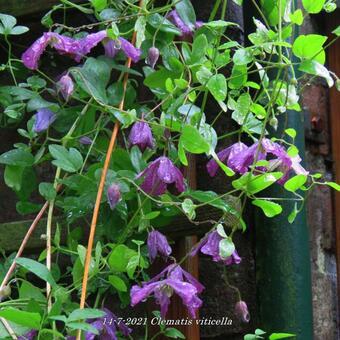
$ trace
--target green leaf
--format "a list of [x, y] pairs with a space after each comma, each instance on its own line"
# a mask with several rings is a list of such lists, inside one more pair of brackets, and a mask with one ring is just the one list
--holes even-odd
[[325, 36], [314, 34], [310, 34], [308, 35], [300, 35], [294, 42], [293, 47], [293, 51], [294, 55], [302, 59], [311, 59], [323, 64], [325, 63], [325, 51], [323, 50], [323, 46], [327, 39], [327, 37]]
[[269, 340], [275, 340], [294, 337], [296, 336], [294, 334], [284, 333], [273, 333], [269, 336]]
[[93, 12], [93, 10], [83, 6], [76, 4], [69, 0], [59, 0], [63, 3], [84, 13], [87, 14], [92, 14]]
[[208, 42], [206, 37], [204, 34], [200, 34], [193, 42], [192, 50], [189, 61], [188, 62], [189, 65], [192, 65], [200, 62], [201, 60], [205, 55], [206, 50], [208, 46]]
[[104, 316], [105, 314], [106, 313], [98, 309], [84, 308], [86, 309], [76, 309], [71, 312], [67, 319], [67, 323], [80, 320], [91, 319], [100, 318]]
[[172, 338], [176, 338], [185, 339], [184, 333], [183, 335], [179, 330], [178, 330], [175, 328], [167, 328], [166, 330], [165, 328], [164, 335], [167, 337]]
[[331, 87], [334, 85], [334, 80], [331, 75], [327, 68], [318, 62], [314, 60], [305, 60], [300, 64], [299, 69], [299, 70], [309, 74], [315, 75], [324, 78], [327, 82], [328, 86]]
[[118, 272], [125, 272], [130, 259], [138, 253], [124, 245], [120, 244], [115, 247], [112, 251], [109, 257], [108, 262], [111, 269], [112, 270]]
[[304, 7], [307, 12], [311, 14], [315, 14], [319, 13], [322, 9], [325, 2], [325, 0], [302, 0], [303, 7]]
[[239, 48], [235, 53], [233, 57], [234, 64], [237, 65], [246, 65], [250, 63], [253, 59], [253, 57], [250, 49], [243, 48]]
[[25, 258], [19, 257], [21, 258], [16, 259], [17, 264], [18, 264], [34, 274], [43, 280], [49, 283], [52, 287], [56, 287], [56, 283], [51, 273], [47, 268], [46, 266], [38, 262], [31, 259]]
[[196, 154], [205, 153], [209, 152], [210, 148], [210, 146], [201, 135], [198, 130], [194, 127], [190, 125], [186, 125], [183, 129], [180, 139], [180, 142], [185, 149], [190, 152]]
[[226, 259], [226, 258], [230, 257], [235, 250], [235, 246], [231, 238], [228, 238], [230, 237], [222, 239], [219, 243], [219, 254], [222, 259]]
[[49, 183], [43, 182], [39, 184], [39, 192], [47, 201], [51, 201], [55, 199], [56, 195], [56, 191], [52, 183]]
[[41, 301], [45, 302], [46, 301], [46, 297], [42, 294], [41, 290], [37, 287], [36, 287], [29, 282], [27, 281], [23, 281], [19, 289], [19, 298], [22, 299], [33, 299], [37, 301]]
[[196, 214], [195, 210], [196, 206], [191, 199], [185, 198], [181, 205], [183, 210], [189, 219], [191, 220], [195, 219], [196, 215]]
[[71, 322], [67, 324], [67, 327], [71, 328], [69, 329], [81, 330], [85, 332], [90, 332], [97, 335], [99, 334], [98, 330], [93, 326], [92, 325], [85, 322]]
[[227, 84], [225, 76], [222, 74], [214, 74], [209, 80], [207, 84], [207, 87], [211, 93], [217, 101], [223, 101], [226, 99], [227, 93]]
[[2, 317], [7, 320], [15, 323], [21, 325], [34, 329], [39, 329], [40, 327], [41, 317], [39, 313], [33, 313], [20, 310], [15, 308], [9, 307], [1, 309], [0, 312], [0, 317]]
[[304, 20], [303, 14], [301, 10], [302, 9], [297, 9], [295, 12], [290, 14], [289, 17], [292, 23], [299, 25], [299, 26], [302, 25], [302, 24]]
[[82, 166], [83, 162], [83, 160], [82, 156], [78, 150], [74, 148], [70, 148], [69, 152], [65, 147], [60, 145], [53, 144], [49, 146], [49, 151], [54, 159], [56, 159], [51, 162], [56, 166], [59, 167], [64, 170], [68, 172], [75, 172], [79, 170]]
[[160, 215], [160, 211], [153, 211], [143, 216], [144, 219], [151, 220], [159, 216]]
[[215, 192], [211, 191], [204, 191], [196, 190], [194, 191], [190, 191], [186, 192], [187, 195], [201, 203], [206, 203], [217, 208], [223, 210], [221, 211], [229, 212], [231, 208], [227, 203], [220, 198], [219, 197]]
[[245, 65], [234, 65], [232, 71], [230, 79], [228, 83], [229, 88], [232, 89], [240, 89], [247, 81], [248, 75], [247, 70], [247, 66]]
[[98, 12], [106, 8], [107, 4], [107, 0], [90, 0], [90, 1], [97, 12]]
[[113, 287], [117, 289], [119, 291], [123, 292], [127, 292], [127, 287], [124, 281], [119, 277], [115, 275], [110, 275], [109, 277], [109, 281]]
[[252, 201], [252, 204], [261, 208], [266, 216], [270, 218], [275, 216], [281, 213], [282, 212], [282, 208], [279, 204], [266, 200], [257, 199]]
[[178, 35], [181, 35], [181, 31], [167, 19], [157, 13], [147, 16], [147, 20], [150, 25], [156, 29], [158, 29], [163, 32], [170, 33]]
[[340, 36], [340, 25], [333, 31], [332, 32], [332, 33], [338, 36]]
[[132, 279], [134, 278], [134, 274], [136, 269], [138, 266], [140, 262], [140, 257], [139, 255], [135, 255], [130, 258], [126, 267], [126, 271], [128, 275], [129, 278]]
[[340, 191], [340, 185], [334, 182], [325, 182], [325, 184], [338, 191]]
[[285, 133], [293, 139], [295, 139], [296, 135], [297, 134], [295, 129], [291, 128], [289, 128], [285, 130]]
[[294, 176], [290, 179], [284, 184], [284, 188], [289, 191], [292, 192], [294, 192], [299, 189], [305, 184], [307, 180], [307, 176], [302, 174]]
[[4, 164], [9, 165], [26, 167], [31, 166], [34, 164], [34, 158], [32, 154], [28, 151], [23, 149], [14, 149], [0, 155], [0, 164]]
[[108, 100], [107, 98], [106, 87], [109, 81], [111, 73], [111, 69], [109, 65], [104, 60], [97, 59], [90, 57], [86, 61], [82, 67], [71, 68], [71, 72], [75, 79], [78, 85], [86, 92], [93, 97], [96, 101], [100, 103], [107, 104]]
[[182, 0], [178, 2], [177, 1], [175, 7], [176, 9], [178, 14], [183, 21], [189, 28], [194, 29], [195, 27], [196, 21], [196, 17], [194, 9], [192, 4], [190, 0]]
[[22, 183], [25, 167], [7, 165], [5, 168], [4, 176], [4, 180], [7, 186], [17, 191], [21, 190]]
[[29, 28], [25, 26], [16, 26], [10, 31], [10, 35], [20, 35], [25, 33], [29, 31]]
[[135, 31], [137, 32], [136, 37], [136, 41], [135, 46], [138, 48], [140, 48], [142, 44], [145, 39], [146, 18], [145, 16], [139, 16], [136, 21], [135, 24]]
[[213, 21], [210, 21], [203, 24], [205, 26], [213, 28], [222, 28], [232, 26], [239, 26], [236, 23], [222, 20], [217, 20]]

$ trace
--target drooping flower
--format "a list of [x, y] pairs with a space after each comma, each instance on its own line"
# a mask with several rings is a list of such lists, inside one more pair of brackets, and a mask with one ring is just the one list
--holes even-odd
[[244, 301], [238, 301], [235, 306], [235, 313], [243, 322], [248, 323], [250, 320], [250, 316], [247, 305]]
[[[85, 340], [92, 340], [96, 339], [103, 340], [118, 340], [117, 332], [121, 332], [124, 337], [128, 337], [132, 330], [126, 326], [124, 322], [119, 319], [116, 315], [106, 308], [101, 309], [105, 312], [105, 316], [94, 320], [87, 320], [86, 322], [98, 330], [99, 334], [98, 336], [93, 333], [89, 332], [85, 332], [84, 337], [85, 335]], [[74, 340], [77, 338], [73, 336], [69, 336], [66, 340]]]
[[138, 175], [137, 178], [144, 177], [144, 181], [141, 186], [142, 190], [149, 194], [157, 196], [164, 194], [166, 192], [168, 185], [172, 184], [174, 183], [176, 188], [181, 194], [185, 189], [183, 176], [180, 170], [173, 164], [171, 160], [164, 156], [161, 156], [149, 164], [147, 168]]
[[148, 147], [151, 149], [154, 147], [154, 141], [151, 130], [148, 124], [149, 123], [143, 122], [145, 121], [141, 121], [133, 124], [128, 139], [130, 148], [134, 145], [137, 145], [142, 152]]
[[148, 282], [142, 284], [142, 286], [134, 285], [131, 289], [130, 293], [131, 299], [131, 306], [134, 306], [145, 299], [152, 294], [153, 294], [161, 309], [161, 316], [165, 318], [170, 302], [170, 297], [175, 293], [181, 298], [183, 303], [188, 310], [192, 318], [196, 318], [196, 311], [202, 306], [202, 301], [197, 295], [203, 291], [204, 286], [197, 281], [192, 275], [185, 271], [177, 264], [171, 264]]
[[168, 19], [182, 32], [182, 36], [183, 38], [187, 38], [192, 36], [194, 32], [194, 30], [200, 28], [203, 24], [203, 22], [199, 21], [198, 21], [193, 25], [190, 26], [186, 25], [180, 17], [177, 11], [175, 10], [173, 10], [168, 14], [167, 19]]
[[57, 87], [60, 92], [65, 100], [67, 101], [72, 94], [73, 94], [74, 88], [74, 84], [72, 78], [67, 74], [63, 76], [62, 76], [58, 82], [57, 83]]
[[154, 68], [159, 58], [160, 54], [159, 49], [153, 46], [148, 50], [148, 55], [146, 61], [147, 64]]
[[108, 187], [107, 193], [107, 197], [110, 208], [113, 210], [121, 198], [121, 194], [119, 185], [114, 183]]
[[115, 40], [111, 40], [111, 39], [105, 42], [104, 43], [105, 55], [114, 58], [121, 49], [123, 52], [127, 57], [132, 59], [132, 61], [137, 62], [139, 61], [141, 54], [141, 50], [137, 48], [127, 40], [123, 38], [119, 37], [119, 38]]
[[90, 137], [86, 136], [83, 136], [79, 138], [79, 142], [84, 145], [90, 145], [94, 142], [93, 141]]
[[19, 335], [18, 340], [34, 340], [38, 334], [37, 330], [32, 330], [28, 332], [22, 336], [20, 336]]
[[35, 120], [33, 128], [34, 132], [39, 133], [44, 131], [55, 121], [56, 117], [55, 113], [47, 108], [43, 108], [38, 110], [35, 116]]
[[195, 256], [200, 250], [203, 254], [211, 256], [214, 262], [222, 262], [226, 265], [238, 264], [242, 261], [235, 249], [232, 255], [226, 258], [222, 258], [220, 255], [219, 246], [221, 240], [223, 239], [216, 230], [214, 230], [206, 235], [193, 249], [190, 254], [191, 256]]
[[[241, 152], [248, 149], [248, 148], [244, 143], [240, 142], [238, 142], [219, 152], [217, 154], [219, 160], [235, 171], [237, 171], [234, 162], [234, 156]], [[219, 166], [215, 160], [211, 159], [207, 164], [207, 168], [208, 172], [211, 177], [215, 176], [219, 168]]]
[[169, 256], [171, 254], [172, 250], [169, 244], [168, 243], [167, 238], [161, 233], [155, 230], [152, 230], [148, 235], [147, 243], [149, 254], [149, 256], [152, 263], [156, 257], [158, 253], [165, 257]]
[[[232, 169], [238, 173], [243, 174], [247, 172], [256, 159], [257, 161], [266, 160], [268, 155], [270, 155], [275, 158], [268, 161], [272, 166], [269, 168], [278, 168], [278, 170], [283, 172], [283, 176], [277, 183], [283, 184], [288, 179], [290, 171], [292, 170], [297, 174], [303, 174], [307, 175], [308, 173], [300, 164], [301, 160], [300, 156], [290, 157], [285, 148], [281, 145], [266, 138], [263, 138], [261, 142], [257, 142], [248, 148], [245, 144], [239, 142], [226, 149], [223, 150], [217, 154], [220, 160], [228, 165]], [[217, 173], [218, 165], [214, 160], [210, 160], [207, 165], [207, 169], [210, 175], [213, 176]], [[266, 168], [260, 166], [259, 170], [266, 171]]]
[[28, 68], [33, 70], [38, 68], [38, 62], [42, 54], [46, 48], [50, 44], [60, 54], [67, 55], [73, 59], [77, 62], [80, 62], [82, 58], [86, 55], [100, 42], [107, 37], [106, 31], [103, 30], [96, 33], [89, 34], [85, 37], [80, 39], [76, 39], [53, 32], [46, 32], [38, 39], [23, 53], [22, 58], [24, 65]]

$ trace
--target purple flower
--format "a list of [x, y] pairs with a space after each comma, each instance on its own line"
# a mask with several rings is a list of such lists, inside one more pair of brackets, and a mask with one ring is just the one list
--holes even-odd
[[155, 230], [152, 230], [148, 235], [147, 243], [149, 254], [149, 256], [152, 263], [156, 257], [158, 253], [166, 257], [170, 255], [172, 251], [172, 250], [165, 236], [159, 232]]
[[192, 275], [185, 271], [177, 264], [171, 264], [148, 282], [142, 284], [142, 286], [134, 285], [131, 289], [130, 293], [131, 297], [131, 307], [146, 299], [149, 295], [153, 294], [158, 304], [160, 305], [162, 317], [165, 317], [170, 303], [170, 298], [174, 292], [181, 298], [183, 303], [187, 308], [190, 314], [194, 318], [196, 318], [196, 311], [201, 307], [202, 303], [201, 299], [197, 295], [203, 291], [204, 286], [197, 281]]
[[70, 37], [61, 35], [57, 33], [53, 32], [47, 32], [43, 33], [43, 36], [38, 39], [23, 53], [22, 58], [24, 65], [28, 68], [33, 70], [38, 68], [38, 62], [42, 54], [46, 48], [49, 44], [59, 52], [57, 53], [64, 55], [68, 55], [77, 62], [79, 62], [86, 55], [100, 42], [107, 37], [106, 31], [103, 30], [93, 34], [89, 34], [85, 37], [81, 39], [74, 39]]
[[181, 194], [185, 189], [183, 176], [180, 170], [173, 164], [171, 160], [166, 157], [161, 156], [149, 164], [147, 168], [138, 175], [137, 178], [144, 177], [144, 181], [141, 186], [142, 190], [149, 194], [157, 196], [161, 195], [165, 193], [169, 184], [175, 183], [177, 189]]
[[177, 11], [176, 10], [172, 10], [168, 15], [167, 18], [170, 21], [182, 32], [182, 36], [183, 38], [187, 38], [192, 37], [194, 30], [199, 28], [202, 27], [203, 23], [202, 21], [199, 21], [190, 27], [186, 25], [180, 17]]
[[146, 147], [149, 147], [151, 150], [154, 146], [154, 141], [151, 130], [149, 126], [146, 122], [142, 121], [140, 122], [136, 122], [132, 127], [128, 138], [129, 142], [129, 146], [132, 147], [133, 145], [137, 145], [143, 153]]
[[93, 141], [90, 137], [84, 136], [83, 136], [79, 138], [79, 142], [84, 145], [90, 145], [94, 142]]
[[19, 335], [18, 340], [34, 340], [36, 337], [38, 333], [37, 330], [32, 330], [22, 336], [20, 336]]
[[146, 61], [147, 65], [148, 64], [153, 68], [154, 68], [159, 58], [160, 54], [159, 49], [153, 46], [148, 51], [148, 55]]
[[39, 133], [44, 131], [55, 121], [56, 117], [55, 113], [50, 110], [46, 108], [43, 108], [38, 110], [35, 116], [35, 120], [34, 124], [33, 129], [34, 132]]
[[[248, 148], [244, 143], [240, 142], [238, 142], [219, 152], [217, 154], [219, 160], [227, 165], [232, 169], [236, 171], [236, 165], [234, 161], [234, 156], [243, 151], [248, 149]], [[215, 176], [219, 168], [219, 166], [215, 160], [211, 159], [207, 164], [207, 168], [208, 172], [211, 177]]]
[[114, 183], [108, 187], [107, 193], [107, 197], [110, 208], [113, 210], [121, 198], [121, 194], [119, 185]]
[[238, 301], [235, 306], [235, 313], [243, 322], [248, 323], [250, 320], [250, 316], [247, 305], [244, 301]]
[[66, 101], [67, 101], [72, 94], [74, 90], [74, 84], [72, 78], [67, 74], [63, 76], [62, 76], [58, 82], [57, 83], [57, 87]]
[[121, 49], [123, 52], [127, 57], [132, 59], [132, 61], [137, 62], [139, 61], [141, 54], [141, 50], [137, 48], [127, 40], [121, 37], [115, 40], [110, 40], [104, 43], [105, 55], [114, 58]]
[[221, 258], [219, 250], [219, 246], [220, 242], [223, 238], [218, 234], [219, 233], [215, 230], [206, 235], [192, 250], [190, 255], [195, 256], [200, 250], [203, 254], [211, 256], [214, 262], [222, 262], [226, 265], [238, 264], [242, 261], [235, 249], [232, 255], [227, 258]]

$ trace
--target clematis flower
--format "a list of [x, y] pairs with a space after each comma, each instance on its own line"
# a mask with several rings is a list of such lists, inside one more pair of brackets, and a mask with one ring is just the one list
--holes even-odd
[[132, 59], [132, 61], [136, 62], [140, 59], [141, 51], [141, 50], [137, 48], [127, 40], [121, 37], [115, 40], [109, 40], [106, 42], [104, 42], [105, 55], [114, 58], [121, 49], [123, 52], [127, 57]]
[[250, 316], [247, 305], [244, 301], [238, 301], [235, 306], [235, 313], [243, 322], [248, 323], [250, 320]]
[[167, 190], [167, 186], [174, 183], [177, 189], [181, 194], [185, 189], [183, 176], [180, 170], [173, 164], [171, 160], [166, 157], [161, 156], [149, 164], [147, 168], [138, 175], [137, 178], [144, 177], [144, 181], [141, 186], [142, 190], [149, 194], [157, 196], [164, 194]]
[[19, 335], [18, 340], [34, 340], [36, 337], [38, 333], [37, 330], [32, 330], [22, 336], [20, 336]]
[[132, 127], [128, 138], [129, 142], [129, 146], [132, 147], [133, 145], [137, 145], [142, 152], [148, 147], [151, 149], [154, 147], [154, 141], [151, 130], [147, 122], [142, 121], [140, 122], [136, 122]]
[[35, 116], [35, 120], [33, 128], [34, 132], [39, 133], [44, 131], [47, 130], [50, 125], [55, 121], [56, 117], [55, 113], [50, 110], [46, 108], [43, 108], [38, 110]]
[[74, 84], [72, 78], [67, 74], [63, 76], [62, 76], [58, 82], [57, 83], [57, 87], [60, 92], [65, 100], [67, 101], [72, 94], [74, 90]]
[[167, 238], [161, 233], [155, 230], [152, 230], [148, 235], [147, 243], [149, 254], [149, 255], [151, 262], [153, 262], [157, 255], [157, 253], [161, 254], [161, 255], [166, 257], [170, 255], [172, 251], [171, 247], [168, 243]]
[[[235, 171], [237, 171], [235, 162], [234, 161], [234, 157], [239, 153], [248, 149], [248, 148], [244, 143], [240, 142], [238, 142], [219, 152], [217, 154], [219, 160]], [[211, 177], [215, 176], [219, 168], [219, 166], [215, 160], [211, 159], [207, 164], [207, 168], [208, 172]]]
[[142, 286], [134, 285], [131, 289], [130, 293], [131, 299], [131, 307], [146, 299], [149, 295], [153, 294], [157, 302], [160, 306], [161, 312], [161, 316], [165, 318], [170, 302], [170, 297], [175, 293], [181, 298], [183, 303], [188, 310], [192, 318], [196, 318], [196, 311], [202, 306], [202, 301], [197, 295], [203, 291], [204, 286], [195, 279], [192, 275], [185, 271], [177, 264], [171, 264], [148, 282], [142, 283]]
[[203, 24], [203, 22], [199, 21], [198, 20], [195, 24], [190, 27], [186, 25], [180, 17], [177, 11], [175, 10], [173, 10], [168, 14], [167, 19], [170, 21], [182, 32], [182, 37], [186, 38], [191, 37], [192, 37], [194, 30], [200, 28]]
[[114, 183], [108, 187], [107, 193], [107, 197], [110, 208], [113, 210], [121, 198], [121, 194], [119, 185]]
[[191, 256], [195, 256], [200, 250], [203, 254], [211, 256], [214, 262], [222, 262], [226, 265], [238, 264], [242, 261], [236, 250], [232, 254], [232, 255], [225, 259], [220, 256], [219, 251], [219, 242], [223, 239], [216, 230], [214, 230], [206, 235], [193, 249], [190, 254]]
[[146, 61], [147, 64], [154, 68], [159, 58], [160, 54], [159, 49], [153, 46], [148, 50], [148, 55]]
[[90, 145], [94, 142], [93, 141], [90, 137], [84, 136], [83, 136], [79, 138], [79, 142], [84, 145]]
[[[92, 340], [96, 339], [103, 340], [118, 340], [117, 333], [118, 331], [121, 332], [124, 337], [128, 337], [132, 330], [124, 324], [124, 322], [119, 319], [116, 315], [106, 308], [101, 309], [105, 312], [105, 316], [94, 320], [87, 320], [88, 325], [89, 324], [98, 330], [100, 336], [98, 336], [93, 333], [89, 332], [85, 332], [85, 340]], [[66, 340], [74, 340], [77, 338], [73, 336], [69, 336]]]

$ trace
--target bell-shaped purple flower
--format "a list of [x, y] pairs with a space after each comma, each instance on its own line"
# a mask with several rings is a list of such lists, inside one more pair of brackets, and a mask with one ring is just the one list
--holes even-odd
[[232, 255], [227, 258], [221, 258], [219, 248], [220, 241], [223, 239], [216, 230], [209, 232], [196, 246], [194, 246], [190, 254], [191, 256], [195, 256], [200, 250], [203, 254], [211, 256], [214, 262], [222, 262], [226, 265], [238, 264], [242, 261], [235, 249]]
[[238, 301], [235, 306], [235, 313], [243, 322], [248, 323], [250, 320], [250, 316], [247, 305], [244, 301]]
[[65, 100], [68, 101], [69, 97], [73, 94], [74, 90], [74, 84], [72, 79], [67, 73], [66, 75], [62, 76], [58, 82], [57, 83], [57, 87], [60, 92]]
[[172, 250], [169, 244], [168, 243], [167, 238], [161, 233], [155, 230], [152, 230], [148, 235], [147, 243], [149, 254], [149, 255], [151, 262], [153, 262], [157, 255], [158, 254], [159, 254], [165, 257], [169, 256], [171, 254]]
[[203, 291], [204, 286], [197, 281], [192, 275], [185, 271], [177, 264], [171, 264], [148, 282], [142, 283], [142, 286], [134, 285], [131, 289], [130, 293], [131, 299], [131, 307], [146, 299], [149, 295], [153, 294], [158, 304], [160, 305], [162, 317], [165, 317], [170, 303], [170, 297], [175, 293], [180, 297], [183, 303], [187, 308], [192, 318], [196, 318], [196, 311], [201, 307], [202, 303], [201, 299], [197, 295]]
[[109, 205], [112, 211], [115, 207], [120, 200], [121, 199], [121, 195], [120, 188], [118, 184], [116, 184], [114, 183], [110, 185], [107, 190], [107, 197]]
[[90, 34], [83, 38], [79, 39], [74, 39], [70, 37], [61, 35], [57, 33], [53, 32], [47, 32], [43, 33], [43, 36], [38, 39], [23, 53], [22, 58], [24, 65], [28, 68], [33, 70], [38, 68], [38, 62], [42, 54], [46, 48], [49, 44], [56, 49], [58, 53], [63, 55], [67, 55], [73, 59], [77, 62], [80, 62], [82, 58], [86, 55], [99, 43], [107, 37], [106, 31], [103, 30], [96, 33]]
[[90, 137], [86, 136], [83, 136], [79, 138], [79, 143], [85, 145], [90, 145], [94, 142], [93, 141]]
[[18, 340], [32, 340], [36, 339], [36, 338], [38, 334], [37, 330], [32, 330], [28, 332], [22, 336], [20, 336], [19, 335]]
[[145, 121], [141, 121], [133, 124], [128, 139], [129, 143], [129, 147], [132, 147], [133, 145], [137, 145], [142, 152], [148, 147], [151, 149], [154, 147], [154, 141], [151, 130], [148, 124], [149, 123], [143, 122]]
[[121, 50], [122, 50], [125, 55], [129, 58], [131, 58], [133, 62], [138, 62], [140, 58], [141, 54], [141, 50], [137, 48], [127, 40], [121, 37], [115, 40], [111, 40], [111, 39], [105, 42], [104, 43], [105, 55], [109, 57], [115, 57], [117, 53]]
[[159, 49], [153, 46], [148, 50], [148, 55], [146, 61], [147, 64], [154, 68], [159, 58], [160, 54]]
[[35, 116], [35, 120], [34, 124], [33, 129], [34, 132], [39, 133], [44, 131], [47, 130], [50, 125], [55, 121], [56, 117], [55, 113], [47, 108], [43, 108], [38, 110]]
[[203, 25], [203, 21], [198, 21], [193, 25], [190, 27], [186, 25], [180, 17], [177, 11], [173, 10], [168, 14], [167, 19], [170, 21], [182, 32], [182, 37], [185, 38], [189, 38], [193, 36], [194, 30], [199, 28]]
[[[217, 154], [218, 159], [229, 167], [235, 171], [236, 171], [236, 165], [234, 161], [234, 157], [241, 152], [247, 150], [248, 148], [244, 143], [240, 142], [238, 142], [219, 152]], [[219, 166], [215, 160], [211, 159], [207, 164], [207, 168], [208, 172], [211, 177], [215, 176], [219, 168]]]
[[164, 156], [161, 156], [149, 164], [147, 168], [138, 175], [137, 178], [144, 177], [144, 181], [141, 186], [142, 190], [151, 195], [159, 196], [165, 193], [169, 184], [175, 184], [176, 189], [181, 193], [185, 190], [184, 181], [183, 175], [179, 169], [173, 164], [171, 160]]

